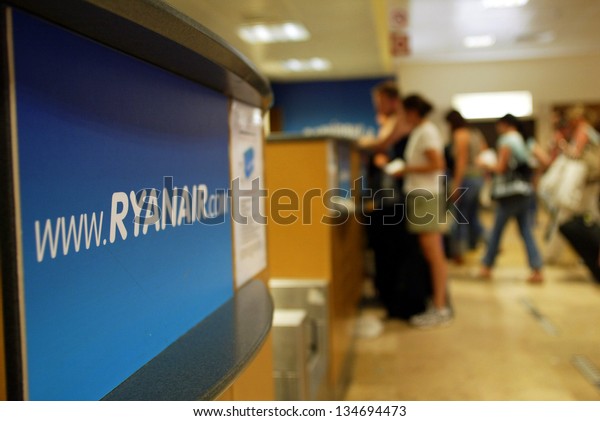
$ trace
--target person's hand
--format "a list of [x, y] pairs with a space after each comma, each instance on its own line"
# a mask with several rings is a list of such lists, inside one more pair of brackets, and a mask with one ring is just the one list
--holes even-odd
[[569, 148], [569, 143], [566, 139], [562, 138], [557, 141], [556, 144], [559, 150], [563, 152], [568, 150]]
[[397, 178], [399, 179], [404, 177], [406, 173], [406, 172], [404, 169], [402, 170], [397, 171], [392, 174], [391, 173], [392, 177]]
[[357, 144], [359, 148], [364, 149], [368, 149], [374, 145], [376, 141], [376, 139], [372, 136], [364, 136], [359, 138]]
[[480, 155], [476, 157], [475, 161], [475, 165], [479, 168], [485, 171], [489, 170], [488, 169], [488, 166], [487, 166], [485, 161], [482, 159], [481, 155]]
[[373, 162], [376, 167], [380, 169], [382, 169], [388, 164], [389, 160], [386, 154], [380, 153], [376, 153], [378, 154], [374, 155]]
[[476, 166], [485, 171], [489, 172], [493, 171], [493, 170], [497, 163], [497, 157], [494, 152], [489, 150], [485, 150], [478, 155], [475, 160]]

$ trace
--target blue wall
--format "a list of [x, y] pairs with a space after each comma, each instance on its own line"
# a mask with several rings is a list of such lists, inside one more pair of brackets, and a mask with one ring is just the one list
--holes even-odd
[[272, 83], [274, 94], [274, 107], [281, 109], [283, 117], [283, 131], [292, 133], [299, 132], [308, 127], [312, 128], [333, 123], [354, 124], [361, 124], [376, 131], [376, 126], [371, 96], [371, 89], [378, 83], [385, 79], [380, 78], [339, 81], [303, 82], [291, 83]]

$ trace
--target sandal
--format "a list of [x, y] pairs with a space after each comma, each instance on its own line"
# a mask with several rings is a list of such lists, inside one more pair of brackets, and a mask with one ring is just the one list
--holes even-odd
[[541, 273], [542, 272], [537, 271], [535, 272], [534, 272], [527, 278], [528, 283], [535, 284], [539, 284], [543, 283], [543, 277]]
[[479, 272], [479, 276], [478, 276], [480, 279], [489, 280], [491, 279], [491, 269], [487, 267], [482, 267]]

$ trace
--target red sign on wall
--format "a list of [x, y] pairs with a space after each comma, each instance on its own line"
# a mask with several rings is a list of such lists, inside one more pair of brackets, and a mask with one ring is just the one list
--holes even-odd
[[390, 40], [391, 52], [392, 56], [396, 57], [409, 55], [410, 53], [409, 37], [406, 33], [390, 32]]
[[408, 25], [408, 13], [406, 9], [402, 8], [392, 8], [389, 13], [390, 21], [390, 27], [393, 31], [393, 29], [405, 29]]

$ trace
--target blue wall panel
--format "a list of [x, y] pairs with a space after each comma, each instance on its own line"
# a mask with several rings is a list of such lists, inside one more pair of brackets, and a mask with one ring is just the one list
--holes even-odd
[[301, 133], [305, 128], [337, 123], [359, 125], [376, 130], [376, 125], [371, 96], [371, 89], [384, 79], [377, 78], [375, 79], [362, 79], [342, 81], [302, 82], [294, 83], [276, 83], [272, 85], [275, 100], [274, 107], [282, 109], [283, 115], [284, 132], [295, 133]]

